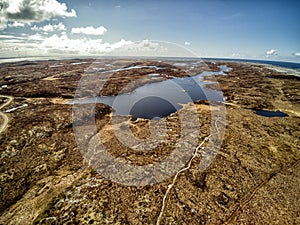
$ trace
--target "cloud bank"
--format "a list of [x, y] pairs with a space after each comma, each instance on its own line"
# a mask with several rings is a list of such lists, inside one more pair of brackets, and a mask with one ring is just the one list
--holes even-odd
[[111, 43], [105, 42], [101, 39], [93, 39], [85, 37], [79, 38], [69, 37], [65, 31], [60, 33], [57, 33], [50, 36], [40, 33], [23, 37], [23, 36], [16, 37], [9, 35], [0, 35], [0, 55], [4, 57], [7, 55], [12, 56], [27, 55], [36, 56], [73, 55], [78, 55], [78, 54], [87, 56], [94, 55], [92, 56], [105, 55], [139, 55], [140, 53], [154, 55], [152, 54], [163, 53], [164, 49], [159, 43], [153, 42], [148, 40], [144, 40], [139, 42], [134, 42], [122, 39], [119, 41]]
[[69, 38], [67, 34], [63, 32], [60, 36], [56, 34], [55, 34], [50, 37], [44, 39], [41, 43], [41, 47], [45, 50], [51, 53], [79, 53], [84, 55], [86, 54], [90, 54], [105, 53], [119, 46], [120, 46], [132, 43], [129, 41], [122, 40], [116, 43], [112, 44], [107, 43], [103, 43], [102, 39], [98, 39], [94, 40], [85, 38], [75, 39]]
[[39, 22], [59, 17], [76, 17], [76, 12], [73, 8], [69, 12], [65, 3], [61, 3], [56, 0], [0, 0], [0, 30], [4, 30], [10, 22], [13, 24], [16, 22], [18, 23], [29, 24], [33, 22]]

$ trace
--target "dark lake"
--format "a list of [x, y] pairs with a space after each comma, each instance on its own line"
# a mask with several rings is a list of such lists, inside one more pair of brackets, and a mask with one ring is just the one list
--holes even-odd
[[[224, 66], [220, 66], [220, 72], [204, 72], [191, 77], [175, 78], [159, 82], [147, 84], [136, 89], [132, 92], [127, 94], [123, 94], [116, 96], [103, 96], [95, 98], [91, 98], [71, 101], [71, 104], [102, 103], [109, 105], [113, 108], [114, 115], [131, 115], [133, 121], [138, 118], [153, 119], [159, 119], [167, 116], [177, 111], [183, 107], [179, 104], [184, 104], [198, 100], [205, 100], [223, 102], [224, 98], [222, 92], [206, 88], [203, 80], [203, 76], [223, 74], [231, 68]], [[156, 79], [155, 75], [152, 79]]]

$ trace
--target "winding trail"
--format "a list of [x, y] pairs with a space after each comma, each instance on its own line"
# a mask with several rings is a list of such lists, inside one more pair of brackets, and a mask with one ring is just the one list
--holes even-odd
[[[3, 119], [3, 123], [0, 127], [0, 134], [4, 131], [9, 121], [9, 119], [7, 115], [1, 111], [0, 111], [0, 115]], [[12, 100], [13, 102], [13, 98], [12, 96], [0, 95], [1, 98], [7, 98], [8, 100], [8, 101], [4, 103], [0, 106], [0, 110], [2, 110], [2, 109], [10, 104], [11, 104]]]
[[164, 211], [167, 204], [167, 202], [166, 204], [167, 198], [172, 188], [175, 184], [179, 175], [185, 171], [190, 169], [191, 165], [193, 161], [197, 156], [199, 152], [200, 149], [203, 149], [203, 144], [205, 144], [212, 136], [217, 135], [218, 135], [219, 131], [217, 123], [219, 122], [223, 123], [219, 120], [222, 118], [217, 118], [215, 121], [215, 126], [216, 132], [215, 132], [204, 138], [204, 139], [196, 148], [193, 155], [189, 161], [186, 167], [177, 172], [173, 179], [172, 183], [168, 185], [168, 187], [163, 198], [162, 205], [159, 215], [156, 222], [156, 225], [160, 225], [162, 220]]

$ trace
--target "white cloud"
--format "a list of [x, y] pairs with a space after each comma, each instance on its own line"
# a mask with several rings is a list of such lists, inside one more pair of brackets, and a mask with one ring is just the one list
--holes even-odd
[[241, 54], [239, 53], [233, 53], [231, 56], [235, 58], [240, 58], [241, 56]]
[[79, 53], [83, 55], [96, 54], [104, 54], [112, 51], [118, 48], [120, 48], [126, 45], [132, 44], [132, 41], [121, 40], [115, 43], [109, 44], [111, 43], [104, 42], [100, 39], [76, 38], [78, 39], [69, 38], [65, 31], [60, 35], [55, 34], [45, 38], [41, 41], [40, 46], [43, 49], [51, 53], [63, 53], [67, 54], [74, 53], [78, 54]]
[[0, 30], [6, 29], [8, 22], [17, 22], [27, 24], [34, 22], [39, 22], [59, 17], [76, 17], [76, 12], [73, 8], [70, 12], [65, 3], [61, 3], [56, 0], [0, 0]]
[[151, 49], [153, 50], [157, 49], [158, 45], [158, 43], [153, 42], [149, 40], [143, 40], [139, 43], [136, 43], [137, 46], [141, 48], [147, 49]]
[[300, 57], [300, 52], [295, 52], [293, 55], [297, 57]]
[[58, 31], [65, 31], [66, 29], [65, 25], [62, 23], [58, 23], [60, 24], [49, 24], [42, 27], [37, 27], [36, 25], [30, 28], [32, 29], [30, 30], [37, 31], [51, 32]]
[[266, 55], [277, 55], [277, 50], [273, 49], [272, 49], [268, 51], [267, 50]]
[[43, 36], [40, 34], [36, 33], [36, 34], [28, 36], [27, 39], [31, 41], [43, 41], [45, 38], [45, 36]]
[[9, 23], [8, 26], [9, 27], [23, 27], [27, 24], [21, 22], [15, 21], [13, 23]]
[[189, 46], [191, 45], [191, 43], [186, 41], [185, 43], [184, 41], [184, 45]]
[[72, 31], [71, 32], [75, 34], [79, 34], [94, 35], [102, 35], [107, 32], [107, 29], [106, 28], [102, 26], [95, 28], [91, 26], [87, 27], [82, 27], [76, 28], [72, 28]]

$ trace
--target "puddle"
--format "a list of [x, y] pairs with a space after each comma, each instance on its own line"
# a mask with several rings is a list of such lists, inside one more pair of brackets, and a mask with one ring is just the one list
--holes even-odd
[[71, 63], [71, 65], [77, 65], [86, 64], [90, 62], [73, 62], [75, 63]]
[[257, 115], [268, 117], [288, 117], [289, 115], [278, 110], [276, 111], [261, 110], [251, 109], [254, 110]]

